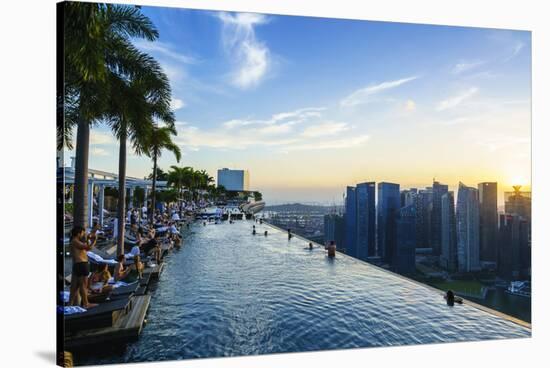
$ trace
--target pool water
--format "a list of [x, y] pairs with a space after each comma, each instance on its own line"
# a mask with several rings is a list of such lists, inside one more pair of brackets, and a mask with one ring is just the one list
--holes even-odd
[[[531, 329], [469, 305], [447, 306], [441, 293], [344, 255], [338, 253], [335, 259], [328, 258], [322, 248], [307, 249], [307, 242], [299, 238], [287, 239], [287, 234], [264, 224], [255, 224], [258, 235], [252, 235], [253, 221], [237, 221], [232, 224], [193, 224], [185, 236], [184, 247], [170, 255], [160, 282], [153, 292], [147, 323], [139, 339], [118, 352], [105, 349], [99, 357], [95, 348], [93, 355], [76, 355], [77, 364], [116, 363], [293, 352], [351, 348], [530, 337]], [[262, 234], [266, 230], [270, 233], [267, 237]]]

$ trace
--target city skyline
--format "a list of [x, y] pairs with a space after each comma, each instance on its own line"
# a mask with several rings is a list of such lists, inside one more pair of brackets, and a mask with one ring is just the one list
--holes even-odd
[[[232, 13], [153, 7], [143, 7], [143, 11], [159, 28], [160, 42], [136, 42], [136, 46], [159, 60], [171, 82], [178, 135], [174, 140], [184, 152], [180, 165], [205, 169], [212, 177], [222, 167], [250, 170], [250, 189], [261, 191], [269, 204], [300, 201], [340, 203], [346, 186], [367, 181], [400, 183], [402, 189], [430, 187], [433, 177], [456, 192], [460, 180], [472, 187], [482, 182], [495, 181], [499, 183], [498, 204], [504, 204], [503, 191], [512, 191], [512, 185], [520, 184], [529, 190], [531, 173], [530, 142], [531, 37], [529, 32], [517, 31], [238, 13]], [[105, 125], [97, 125], [91, 131], [90, 167], [116, 172], [119, 144]], [[151, 173], [150, 159], [129, 154], [128, 175], [142, 177]], [[176, 162], [173, 156], [165, 154], [158, 165], [165, 169]]]

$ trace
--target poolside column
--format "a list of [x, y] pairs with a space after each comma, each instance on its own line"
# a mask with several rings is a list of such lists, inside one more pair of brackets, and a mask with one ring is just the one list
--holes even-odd
[[100, 226], [103, 226], [104, 220], [104, 197], [105, 185], [103, 184], [101, 184], [99, 188], [99, 222]]
[[93, 222], [93, 201], [94, 185], [93, 181], [89, 181], [88, 186], [88, 226], [92, 228]]

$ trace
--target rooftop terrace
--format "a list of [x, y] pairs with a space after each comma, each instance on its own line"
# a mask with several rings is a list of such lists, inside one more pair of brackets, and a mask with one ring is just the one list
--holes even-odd
[[[529, 325], [471, 303], [447, 307], [441, 292], [339, 253], [334, 260], [327, 258], [323, 248], [307, 249], [307, 241], [296, 237], [289, 241], [285, 233], [266, 224], [255, 224], [258, 235], [252, 235], [253, 221], [240, 221], [230, 224], [226, 221], [220, 225], [195, 223], [185, 236], [184, 246], [167, 260], [162, 282], [153, 293], [146, 327], [138, 341], [130, 344], [123, 353], [108, 351], [99, 359], [95, 348], [93, 357], [80, 356], [77, 364], [89, 364], [179, 359], [307, 351], [378, 346], [385, 346], [530, 337], [531, 332]], [[270, 233], [267, 237], [262, 234], [266, 230]]]

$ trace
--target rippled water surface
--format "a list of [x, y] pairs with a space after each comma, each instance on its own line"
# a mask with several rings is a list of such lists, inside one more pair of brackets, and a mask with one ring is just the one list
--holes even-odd
[[[467, 305], [447, 306], [440, 293], [340, 254], [333, 260], [326, 257], [323, 249], [306, 250], [307, 242], [297, 238], [288, 241], [287, 235], [266, 225], [256, 224], [258, 235], [252, 236], [252, 220], [232, 224], [208, 225], [195, 224], [186, 232], [184, 248], [169, 255], [159, 284], [153, 292], [147, 323], [139, 340], [116, 352], [107, 350], [103, 355], [77, 355], [77, 364], [87, 364], [165, 360], [366, 347], [525, 337], [530, 336], [530, 330], [514, 323]], [[264, 230], [270, 231], [266, 238], [263, 234]]]

